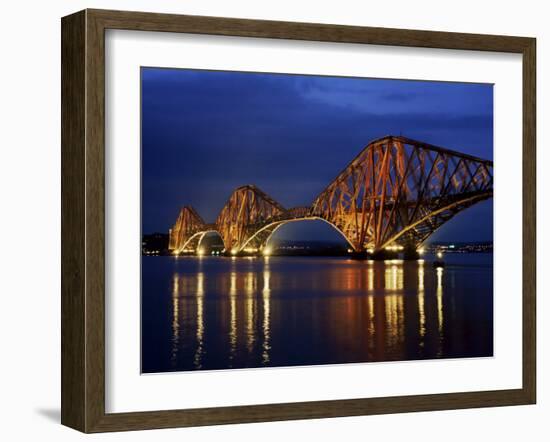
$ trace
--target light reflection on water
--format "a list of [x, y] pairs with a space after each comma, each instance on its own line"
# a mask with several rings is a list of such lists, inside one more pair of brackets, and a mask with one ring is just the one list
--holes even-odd
[[418, 292], [417, 296], [419, 317], [419, 328], [420, 346], [423, 347], [424, 345], [424, 337], [426, 333], [426, 316], [424, 306], [425, 301], [424, 286], [424, 279], [425, 275], [424, 270], [424, 261], [419, 259], [418, 264]]
[[262, 364], [266, 366], [269, 362], [269, 354], [270, 346], [269, 342], [270, 338], [270, 286], [269, 288], [270, 280], [269, 261], [269, 257], [265, 257], [265, 262], [263, 276], [262, 303], [263, 301], [263, 320], [262, 329], [263, 333], [262, 356]]
[[463, 257], [464, 263], [450, 264], [444, 269], [433, 269], [431, 262], [394, 260], [381, 262], [356, 261], [343, 258], [324, 258], [270, 257], [249, 259], [208, 257], [186, 258], [155, 257], [143, 259], [142, 318], [142, 371], [149, 372], [381, 361], [452, 357], [492, 356], [492, 258], [489, 254], [486, 262], [468, 264], [467, 256]]

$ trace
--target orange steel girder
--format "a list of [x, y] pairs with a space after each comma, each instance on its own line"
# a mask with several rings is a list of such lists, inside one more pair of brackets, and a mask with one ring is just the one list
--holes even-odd
[[244, 245], [258, 230], [275, 217], [284, 213], [285, 209], [278, 203], [254, 185], [247, 185], [238, 188], [234, 191], [220, 213], [216, 221], [217, 230], [222, 238], [227, 251], [240, 251]]
[[461, 210], [479, 201], [492, 197], [492, 162], [402, 137], [389, 136], [370, 143], [359, 154], [314, 201], [311, 214], [327, 220], [341, 230], [356, 251], [372, 250], [377, 251], [392, 243], [414, 247], [418, 246], [441, 225]]
[[175, 224], [169, 231], [169, 249], [180, 252], [191, 238], [198, 233], [205, 230], [205, 224], [203, 220], [193, 207], [189, 206], [184, 206], [180, 211]]

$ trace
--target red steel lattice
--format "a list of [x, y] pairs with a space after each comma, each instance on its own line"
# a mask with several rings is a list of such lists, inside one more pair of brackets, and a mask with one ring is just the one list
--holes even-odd
[[331, 224], [341, 232], [355, 251], [360, 252], [368, 250], [375, 252], [394, 244], [416, 248], [426, 240], [433, 232], [457, 213], [478, 202], [493, 197], [493, 162], [399, 136], [388, 136], [369, 143], [359, 154], [317, 197], [311, 206], [287, 209], [253, 185], [239, 187], [232, 194], [218, 216], [215, 225], [207, 225], [191, 207], [184, 207], [170, 233], [170, 249], [181, 252], [194, 236], [209, 231], [217, 231], [223, 240], [226, 251], [239, 252], [246, 248], [261, 250], [278, 227], [286, 222], [302, 219], [322, 219]]

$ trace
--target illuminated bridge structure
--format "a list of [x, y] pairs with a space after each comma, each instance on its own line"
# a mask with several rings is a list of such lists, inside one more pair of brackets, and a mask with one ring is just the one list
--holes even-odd
[[223, 241], [225, 253], [266, 253], [269, 239], [278, 228], [289, 222], [304, 220], [323, 220], [337, 229], [347, 241], [351, 251], [375, 253], [385, 250], [415, 250], [442, 225], [458, 213], [481, 201], [493, 197], [493, 162], [400, 136], [389, 136], [370, 142], [308, 206], [287, 209], [254, 185], [245, 185], [234, 190], [213, 224], [207, 224], [191, 206], [183, 207], [170, 233], [169, 248], [176, 254], [188, 252], [198, 253], [204, 235], [216, 231]]

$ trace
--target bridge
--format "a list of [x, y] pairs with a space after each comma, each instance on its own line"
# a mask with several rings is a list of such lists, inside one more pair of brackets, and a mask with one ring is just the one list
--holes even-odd
[[223, 241], [225, 253], [236, 255], [242, 253], [265, 253], [270, 238], [277, 229], [286, 223], [304, 220], [323, 220], [340, 232], [354, 252], [375, 254], [385, 250], [415, 250], [442, 225], [458, 213], [477, 203], [493, 196], [493, 162], [465, 154], [400, 136], [386, 136], [369, 143], [308, 206], [287, 209], [254, 185], [245, 185], [234, 190], [213, 224], [207, 224], [191, 206], [184, 206], [170, 232], [169, 248], [174, 254], [198, 252], [204, 236], [212, 231], [218, 233]]

